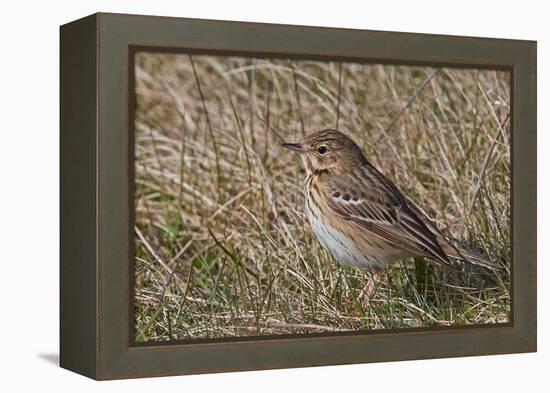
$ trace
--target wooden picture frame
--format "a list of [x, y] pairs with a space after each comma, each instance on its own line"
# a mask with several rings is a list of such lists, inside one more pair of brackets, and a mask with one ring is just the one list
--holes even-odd
[[[263, 24], [98, 13], [61, 26], [61, 208], [60, 315], [61, 337], [60, 362], [63, 367], [97, 380], [230, 371], [265, 369], [512, 353], [536, 351], [536, 42], [528, 41]], [[241, 338], [155, 345], [135, 345], [133, 337], [132, 289], [133, 205], [133, 139], [131, 123], [133, 104], [130, 94], [133, 77], [133, 53], [144, 48], [190, 53], [253, 55], [394, 64], [443, 66], [507, 70], [511, 72], [512, 179], [512, 314], [510, 323], [497, 325], [390, 330], [319, 335]]]

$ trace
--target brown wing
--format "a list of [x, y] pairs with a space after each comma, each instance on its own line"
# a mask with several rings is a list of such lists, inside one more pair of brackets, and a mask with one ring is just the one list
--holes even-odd
[[379, 172], [372, 172], [370, 168], [361, 168], [354, 175], [346, 178], [336, 177], [329, 180], [326, 184], [325, 190], [328, 194], [327, 198], [329, 207], [334, 213], [378, 237], [396, 246], [413, 254], [426, 256], [446, 266], [450, 265], [449, 259], [441, 247], [435, 234], [429, 230], [422, 220], [414, 211], [410, 209], [405, 198], [394, 185]]

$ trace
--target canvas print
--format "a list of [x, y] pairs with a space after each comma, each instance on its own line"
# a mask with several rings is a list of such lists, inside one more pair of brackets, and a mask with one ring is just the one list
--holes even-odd
[[510, 215], [510, 72], [500, 70], [397, 65], [314, 60], [143, 51], [135, 53], [132, 99], [136, 105], [132, 114], [134, 153], [134, 337], [136, 344], [289, 335], [347, 334], [380, 330], [490, 325], [511, 322], [510, 288], [511, 238]]

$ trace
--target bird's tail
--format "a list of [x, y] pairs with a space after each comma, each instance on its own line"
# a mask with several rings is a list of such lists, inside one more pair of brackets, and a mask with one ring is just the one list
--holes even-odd
[[469, 247], [448, 240], [442, 246], [443, 251], [450, 257], [458, 260], [468, 262], [488, 269], [495, 270], [502, 270], [505, 268], [502, 264], [494, 262], [490, 260], [479, 252], [474, 250], [469, 249]]
[[423, 210], [411, 201], [407, 199], [408, 206], [421, 218], [428, 228], [436, 237], [442, 249], [448, 257], [462, 261], [471, 263], [488, 269], [501, 271], [506, 269], [504, 263], [496, 263], [483, 256], [481, 252], [477, 250], [465, 241], [454, 240], [449, 238], [442, 233]]

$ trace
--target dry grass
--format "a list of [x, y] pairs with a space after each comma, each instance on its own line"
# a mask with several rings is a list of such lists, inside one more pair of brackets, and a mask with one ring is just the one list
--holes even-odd
[[509, 321], [509, 273], [495, 274], [464, 265], [451, 274], [422, 259], [402, 261], [387, 270], [368, 305], [357, 300], [366, 280], [366, 272], [341, 266], [315, 241], [304, 214], [303, 168], [294, 154], [282, 150], [275, 129], [290, 142], [320, 128], [338, 127], [362, 144], [368, 159], [396, 183], [401, 190], [425, 210], [445, 232], [459, 239], [468, 239], [494, 259], [509, 264], [510, 240], [510, 195], [509, 74], [504, 72], [420, 67], [370, 65], [171, 54], [139, 53], [136, 58], [136, 280], [135, 301], [137, 341], [173, 340], [336, 331], [496, 323]]

